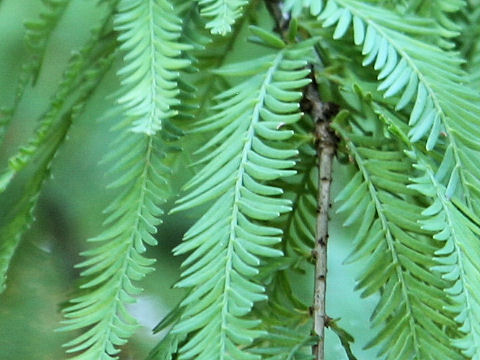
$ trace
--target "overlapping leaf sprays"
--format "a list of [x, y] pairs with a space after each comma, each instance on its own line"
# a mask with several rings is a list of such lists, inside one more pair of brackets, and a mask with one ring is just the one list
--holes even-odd
[[[64, 329], [82, 332], [66, 345], [76, 359], [114, 359], [137, 327], [127, 308], [142, 291], [134, 283], [150, 271], [154, 261], [143, 256], [147, 245], [156, 245], [155, 230], [160, 225], [171, 172], [164, 159], [171, 148], [190, 152], [194, 144], [202, 144], [190, 154], [197, 172], [186, 185], [174, 211], [186, 211], [203, 205], [206, 209], [173, 252], [186, 257], [177, 287], [187, 289], [185, 298], [161, 326], [172, 325], [167, 335], [150, 354], [151, 359], [307, 359], [317, 339], [311, 335], [310, 299], [293, 292], [292, 282], [302, 279], [300, 272], [312, 272], [312, 252], [316, 215], [316, 154], [313, 150], [313, 125], [301, 92], [308, 86], [317, 86], [321, 101], [335, 102], [342, 110], [332, 125], [340, 140], [337, 157], [351, 163], [353, 176], [337, 196], [338, 216], [345, 216], [344, 226], [358, 226], [348, 261], [363, 263], [357, 286], [364, 296], [381, 294], [371, 319], [375, 334], [369, 345], [378, 347], [380, 359], [480, 359], [479, 215], [480, 207], [480, 95], [468, 86], [478, 80], [478, 44], [461, 32], [480, 33], [477, 22], [480, 3], [455, 0], [378, 1], [340, 0], [315, 1], [205, 0], [103, 0], [107, 15], [86, 46], [72, 59], [54, 100], [31, 141], [12, 157], [7, 169], [0, 176], [0, 193], [7, 189], [20, 171], [40, 160], [23, 198], [0, 225], [0, 276], [4, 277], [23, 230], [33, 221], [32, 213], [42, 184], [71, 124], [116, 57], [120, 66], [113, 147], [107, 158], [117, 197], [107, 208], [104, 232], [91, 240], [96, 246], [84, 253], [81, 292], [65, 307]], [[48, 0], [40, 22], [28, 25], [27, 42], [35, 52], [26, 62], [12, 110], [17, 106], [29, 79], [37, 76], [49, 38], [69, 1]], [[0, 141], [14, 111], [0, 121]], [[258, 47], [245, 48], [246, 33]], [[348, 345], [347, 356], [354, 357]]]

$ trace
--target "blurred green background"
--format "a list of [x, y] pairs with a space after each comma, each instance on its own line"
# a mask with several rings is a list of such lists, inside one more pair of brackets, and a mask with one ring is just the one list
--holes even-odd
[[[104, 189], [109, 179], [105, 177], [106, 165], [98, 165], [109, 144], [109, 124], [98, 120], [112, 104], [106, 97], [118, 86], [112, 70], [87, 107], [85, 114], [75, 122], [69, 135], [53, 165], [53, 177], [46, 182], [35, 214], [37, 221], [24, 237], [11, 265], [6, 292], [0, 295], [0, 360], [53, 360], [66, 358], [61, 345], [71, 337], [67, 334], [55, 332], [61, 319], [60, 306], [74, 289], [78, 271], [72, 266], [80, 261], [78, 253], [88, 247], [85, 239], [99, 234], [102, 224], [102, 211], [114, 195]], [[4, 167], [9, 156], [31, 135], [40, 114], [45, 111], [72, 50], [79, 48], [87, 38], [91, 27], [101, 16], [93, 0], [73, 0], [60, 24], [52, 36], [37, 84], [26, 92], [0, 149], [0, 169]], [[182, 214], [166, 217], [164, 225], [158, 231], [159, 246], [149, 250], [149, 256], [157, 258], [156, 271], [140, 284], [146, 291], [130, 309], [141, 323], [141, 328], [125, 348], [121, 359], [142, 359], [163, 334], [153, 336], [151, 329], [181, 297], [181, 291], [170, 288], [178, 278], [180, 260], [173, 257], [169, 251], [181, 241], [181, 236], [194, 219]], [[328, 298], [327, 308], [329, 316], [342, 319], [339, 324], [356, 336], [354, 350], [359, 359], [372, 359], [375, 352], [361, 350], [371, 333], [368, 321], [375, 299], [361, 299], [353, 290], [356, 267], [340, 264], [349, 252], [351, 232], [341, 228], [342, 219], [335, 215], [333, 208], [329, 255]], [[37, 17], [42, 5], [40, 0], [0, 0], [0, 106], [10, 106], [13, 100], [17, 79], [26, 51], [23, 42], [24, 31], [23, 22]], [[327, 360], [347, 359], [337, 338], [327, 331]], [[349, 172], [337, 164], [333, 192], [337, 192], [349, 179]], [[8, 193], [0, 198], [0, 208], [11, 206], [15, 196]]]

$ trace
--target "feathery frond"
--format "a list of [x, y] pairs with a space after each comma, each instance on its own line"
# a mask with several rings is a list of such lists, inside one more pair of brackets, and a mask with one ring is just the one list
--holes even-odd
[[[430, 36], [442, 31], [433, 21], [413, 16], [401, 17], [390, 11], [353, 0], [330, 0], [320, 16], [324, 26], [336, 25], [333, 37], [339, 39], [344, 36], [353, 23], [354, 44], [363, 46], [362, 53], [365, 57], [363, 65], [374, 64], [375, 70], [379, 71], [378, 79], [382, 81], [377, 89], [385, 92], [385, 97], [390, 97], [400, 93], [401, 97], [397, 103], [397, 110], [404, 109], [414, 98], [416, 105], [411, 114], [410, 123], [413, 127], [409, 135], [414, 143], [430, 132], [431, 140], [427, 144], [427, 149], [432, 149], [439, 135], [433, 126], [441, 128], [441, 124], [446, 121], [447, 110], [452, 113], [450, 102], [456, 103], [445, 89], [445, 81], [455, 88], [462, 79], [463, 74], [459, 66], [462, 60], [456, 56], [420, 41], [415, 37]], [[446, 75], [441, 82], [438, 77], [439, 72]], [[422, 47], [422, 51], [414, 50]]]
[[115, 28], [119, 33], [119, 39], [122, 43], [121, 49], [126, 53], [124, 57], [125, 65], [118, 73], [123, 78], [121, 96], [118, 101], [124, 106], [126, 116], [133, 118], [131, 130], [138, 133], [153, 135], [162, 128], [162, 122], [175, 116], [178, 112], [173, 108], [179, 104], [178, 96], [180, 92], [178, 85], [179, 70], [183, 69], [189, 65], [189, 61], [180, 57], [183, 51], [190, 47], [177, 42], [181, 35], [181, 21], [177, 16], [169, 0], [119, 0], [119, 12], [115, 18]]
[[242, 15], [243, 7], [247, 5], [249, 0], [197, 0], [201, 8], [201, 15], [212, 20], [206, 23], [206, 28], [210, 30], [212, 34], [225, 35], [231, 31], [236, 19]]
[[319, 17], [325, 27], [336, 25], [333, 35], [333, 39], [341, 39], [352, 25], [355, 45], [362, 45], [362, 53], [365, 57], [363, 65], [373, 64], [375, 70], [379, 71], [378, 79], [382, 81], [378, 87], [378, 91], [384, 91], [384, 97], [398, 96], [395, 101], [397, 111], [404, 109], [411, 103], [409, 124], [411, 128], [408, 134], [411, 141], [416, 142], [426, 137], [426, 150], [431, 151], [443, 135], [448, 143], [451, 156], [445, 158], [444, 166], [447, 170], [446, 181], [459, 186], [451, 187], [471, 209], [479, 210], [480, 206], [475, 183], [479, 173], [479, 169], [472, 165], [479, 152], [473, 139], [480, 130], [480, 98], [477, 92], [465, 86], [467, 79], [460, 66], [463, 61], [456, 53], [446, 51], [422, 40], [422, 38], [439, 39], [439, 36], [450, 36], [450, 32], [428, 19], [412, 16], [400, 16], [391, 11], [363, 3], [356, 0], [329, 0]]
[[[208, 116], [208, 112], [213, 105], [213, 100], [212, 93], [216, 94], [227, 89], [228, 85], [227, 81], [220, 76], [212, 73], [212, 70], [216, 69], [222, 66], [238, 40], [242, 30], [248, 23], [252, 14], [258, 5], [258, 0], [251, 0], [245, 11], [244, 16], [233, 26], [232, 31], [225, 36], [212, 38], [209, 32], [205, 28], [205, 19], [201, 17], [196, 7], [192, 6], [183, 16], [183, 29], [181, 41], [191, 45], [192, 49], [187, 55], [191, 58], [192, 65], [195, 67], [195, 72], [192, 74], [190, 83], [194, 86], [196, 95], [190, 110], [185, 113], [192, 113], [192, 119], [201, 119]], [[195, 127], [196, 121], [187, 121], [182, 124], [185, 128]], [[188, 144], [194, 146], [197, 144]]]
[[[448, 190], [439, 180], [435, 162], [420, 152], [415, 147], [411, 147], [407, 154], [415, 163], [415, 168], [419, 170], [422, 174], [412, 179], [412, 184], [408, 185], [409, 189], [414, 189], [430, 200], [430, 204], [422, 213], [424, 218], [420, 221], [422, 228], [435, 232], [434, 238], [442, 247], [435, 252], [435, 260], [439, 264], [431, 269], [441, 272], [443, 278], [452, 282], [452, 287], [445, 289], [446, 295], [453, 300], [449, 308], [457, 315], [455, 319], [461, 325], [460, 330], [464, 335], [462, 339], [453, 339], [452, 344], [459, 348], [469, 359], [478, 360], [480, 355], [480, 327], [478, 326], [480, 317], [480, 301], [477, 295], [477, 279], [480, 272], [480, 259], [477, 248], [480, 237], [480, 224], [477, 216], [457, 201], [447, 198]], [[394, 128], [396, 133], [402, 132], [401, 126], [402, 122], [392, 114], [377, 106], [377, 113]]]
[[[433, 259], [438, 246], [431, 238], [431, 230], [422, 228], [418, 220], [423, 208], [413, 201], [415, 190], [408, 187], [410, 180], [406, 173], [412, 173], [412, 163], [400, 149], [374, 137], [348, 132], [338, 124], [334, 124], [334, 128], [343, 140], [359, 171], [337, 197], [336, 201], [342, 203], [337, 212], [347, 212], [344, 227], [359, 223], [359, 227], [353, 243], [354, 248], [347, 261], [365, 260], [365, 267], [358, 279], [357, 288], [362, 289], [362, 296], [368, 296], [382, 290], [382, 296], [376, 307], [371, 319], [373, 326], [380, 327], [378, 334], [367, 346], [381, 345], [379, 356], [384, 356], [388, 359], [416, 358], [421, 359], [462, 359], [463, 357], [450, 347], [450, 338], [456, 337], [455, 324], [450, 313], [446, 309], [449, 304], [446, 300], [442, 290], [452, 285], [449, 281], [440, 277], [438, 273], [429, 269], [437, 264]], [[385, 324], [385, 319], [391, 319]]]
[[4, 216], [0, 225], [0, 294], [4, 291], [6, 287], [7, 273], [12, 259], [17, 248], [24, 234], [30, 227], [34, 220], [33, 212], [36, 206], [41, 188], [50, 173], [51, 164], [53, 159], [64, 139], [71, 124], [71, 119], [68, 115], [61, 127], [57, 128], [55, 132], [49, 136], [49, 146], [42, 148], [44, 153], [38, 166], [33, 175], [25, 186], [21, 199], [17, 201], [16, 205], [11, 207], [9, 212]]
[[284, 234], [282, 244], [282, 249], [285, 255], [301, 258], [306, 260], [311, 258], [315, 240], [317, 209], [318, 172], [316, 152], [312, 130], [315, 126], [312, 119], [308, 116], [304, 116], [301, 120], [294, 124], [293, 129], [296, 135], [290, 141], [294, 143], [299, 152], [298, 160], [295, 169], [298, 173], [290, 177], [279, 179], [277, 186], [284, 190], [283, 197], [291, 200], [293, 210], [279, 218], [275, 226], [282, 228]]
[[[30, 227], [34, 220], [33, 214], [42, 185], [49, 175], [51, 164], [65, 138], [72, 123], [82, 112], [87, 100], [95, 90], [103, 77], [110, 68], [113, 61], [112, 42], [108, 42], [98, 45], [98, 40], [104, 28], [99, 28], [92, 32], [92, 38], [79, 53], [73, 55], [68, 65], [50, 108], [42, 118], [34, 135], [17, 153], [9, 159], [8, 167], [0, 177], [0, 195], [4, 192], [16, 174], [36, 161], [40, 162], [30, 181], [25, 188], [22, 198], [6, 217], [7, 220], [0, 229], [0, 292], [4, 290], [7, 271], [15, 251], [25, 231]], [[100, 60], [96, 59], [100, 54], [104, 58]]]
[[146, 250], [145, 244], [156, 245], [157, 241], [153, 236], [156, 232], [156, 226], [160, 224], [162, 212], [160, 205], [166, 200], [168, 192], [165, 188], [165, 175], [169, 171], [161, 162], [163, 155], [161, 139], [143, 134], [133, 134], [126, 129], [131, 125], [131, 118], [123, 122], [122, 135], [116, 139], [115, 148], [107, 160], [114, 162], [113, 170], [116, 177], [110, 187], [122, 189], [121, 193], [105, 210], [108, 216], [104, 223], [106, 226], [114, 224], [98, 236], [88, 240], [101, 245], [82, 253], [89, 258], [77, 266], [83, 269], [84, 282], [80, 288], [88, 290], [85, 294], [79, 294], [64, 311], [64, 317], [62, 331], [84, 329], [84, 333], [64, 345], [69, 348], [68, 352], [81, 352], [73, 359], [117, 359], [118, 347], [125, 344], [136, 328], [136, 320], [127, 312], [126, 305], [135, 301], [134, 297], [143, 291], [134, 285], [132, 281], [138, 281], [151, 271], [154, 260], [148, 259], [142, 255]]
[[24, 40], [28, 51], [28, 57], [22, 67], [22, 70], [19, 76], [14, 98], [13, 105], [7, 110], [0, 111], [0, 145], [3, 141], [3, 137], [27, 86], [31, 79], [35, 83], [39, 73], [45, 54], [46, 49], [51, 35], [66, 9], [71, 0], [42, 0], [44, 6], [37, 20], [28, 21], [24, 24], [26, 31]]
[[[10, 157], [7, 168], [0, 175], [0, 195], [6, 189], [17, 173], [24, 169], [32, 160], [38, 151], [50, 141], [49, 135], [52, 130], [54, 131], [59, 121], [62, 121], [62, 115], [68, 106], [73, 106], [69, 102], [73, 97], [75, 105], [83, 104], [84, 105], [90, 93], [92, 86], [97, 86], [99, 81], [110, 67], [114, 43], [112, 38], [108, 39], [106, 32], [106, 22], [93, 30], [89, 40], [80, 51], [74, 53], [71, 58], [63, 75], [62, 79], [47, 111], [42, 117], [32, 138], [28, 140], [28, 143], [20, 148], [17, 153]], [[104, 43], [99, 43], [100, 38], [106, 40]], [[101, 60], [98, 60], [99, 55]]]
[[[303, 186], [295, 192], [296, 198], [294, 202], [294, 211], [290, 214], [290, 218], [285, 223], [287, 227], [285, 234], [286, 252], [289, 254], [297, 254], [307, 258], [311, 257], [311, 253], [315, 240], [317, 205], [316, 196], [317, 190], [318, 171], [314, 163], [309, 169], [304, 168], [300, 175], [300, 182], [298, 185]], [[308, 148], [307, 156], [315, 160], [315, 149]], [[287, 182], [291, 179], [286, 179]]]
[[478, 250], [478, 246], [480, 235], [480, 227], [478, 221], [473, 221], [450, 201], [445, 195], [446, 189], [437, 179], [433, 170], [425, 159], [421, 160], [416, 159], [419, 163], [416, 168], [425, 172], [424, 176], [415, 179], [415, 184], [408, 186], [419, 190], [424, 195], [434, 199], [431, 205], [422, 213], [429, 217], [422, 221], [422, 228], [437, 232], [434, 238], [443, 244], [443, 248], [435, 253], [438, 264], [434, 269], [442, 273], [442, 277], [454, 282], [450, 288], [446, 289], [446, 293], [455, 300], [455, 304], [449, 308], [457, 314], [456, 320], [461, 324], [460, 330], [465, 334], [463, 338], [454, 340], [453, 344], [463, 351], [468, 358], [474, 360], [480, 359], [480, 300], [478, 296], [479, 287], [477, 279], [480, 274], [480, 258]]
[[[268, 300], [255, 306], [253, 316], [263, 319], [262, 328], [266, 333], [251, 346], [251, 352], [262, 354], [264, 359], [312, 359], [310, 347], [316, 342], [316, 338], [311, 335], [312, 324], [309, 307], [310, 299], [301, 299], [295, 292], [295, 286], [292, 282], [301, 279], [302, 275], [308, 278], [307, 272], [313, 271], [312, 260], [312, 251], [315, 239], [315, 233], [317, 209], [316, 202], [318, 171], [316, 165], [316, 152], [311, 143], [299, 146], [300, 156], [295, 168], [298, 173], [290, 177], [281, 179], [276, 185], [286, 191], [282, 196], [292, 202], [292, 211], [274, 220], [272, 224], [283, 231], [281, 249], [285, 255], [280, 258], [265, 259], [260, 269], [259, 281], [265, 284]], [[313, 125], [311, 120], [305, 116], [302, 120], [295, 124], [294, 128], [297, 134], [308, 135], [304, 127], [311, 129]]]
[[[261, 269], [261, 280], [267, 285], [268, 307], [263, 312], [271, 312], [271, 317], [280, 316], [284, 322], [287, 318], [292, 321], [301, 315], [301, 322], [305, 322], [305, 317], [308, 313], [308, 305], [298, 297], [292, 289], [291, 281], [288, 272], [301, 273], [312, 264], [313, 259], [312, 255], [315, 239], [317, 211], [318, 168], [316, 166], [316, 151], [313, 145], [313, 138], [309, 133], [314, 125], [309, 117], [305, 116], [292, 127], [300, 140], [295, 146], [299, 151], [299, 158], [295, 167], [297, 174], [289, 177], [280, 179], [275, 185], [283, 189], [282, 197], [291, 201], [292, 211], [283, 215], [271, 223], [282, 230], [283, 234], [281, 246], [284, 256], [280, 259], [266, 259]], [[291, 143], [296, 143], [294, 137]], [[304, 143], [305, 139], [310, 142]]]
[[197, 132], [217, 130], [216, 134], [198, 152], [208, 152], [201, 161], [205, 167], [185, 186], [191, 192], [180, 200], [176, 210], [184, 210], [214, 200], [213, 204], [201, 219], [186, 233], [184, 242], [175, 249], [176, 255], [194, 251], [183, 264], [182, 280], [176, 286], [193, 289], [182, 303], [184, 309], [181, 320], [174, 328], [175, 333], [191, 334], [180, 352], [180, 359], [259, 359], [238, 345], [248, 345], [261, 334], [258, 321], [243, 318], [251, 311], [254, 302], [265, 299], [263, 287], [254, 281], [260, 262], [260, 257], [275, 257], [283, 253], [273, 246], [280, 241], [281, 230], [267, 225], [263, 221], [275, 219], [282, 213], [290, 211], [290, 201], [277, 197], [283, 192], [280, 188], [269, 185], [270, 181], [295, 174], [290, 168], [296, 163], [290, 158], [298, 153], [284, 142], [294, 133], [282, 128], [297, 121], [301, 115], [298, 111], [301, 93], [295, 90], [309, 83], [305, 60], [294, 60], [299, 54], [308, 55], [311, 49], [299, 46], [281, 48], [277, 54], [225, 67], [219, 71], [222, 75], [253, 74], [249, 79], [217, 96], [219, 102], [214, 115], [198, 123]]
[[[92, 247], [82, 253], [80, 289], [64, 308], [63, 330], [73, 333], [65, 347], [74, 360], [115, 360], [139, 325], [128, 309], [142, 291], [137, 282], [154, 269], [145, 249], [157, 243], [156, 234], [170, 190], [169, 177], [185, 162], [190, 171], [180, 177], [189, 179], [173, 211], [204, 211], [172, 253], [185, 257], [177, 287], [186, 290], [183, 300], [153, 330], [167, 333], [148, 355], [148, 360], [313, 360], [312, 348], [321, 349], [323, 339], [311, 335], [319, 306], [311, 306], [316, 285], [307, 288], [303, 282], [324, 281], [313, 265], [326, 259], [313, 251], [317, 231], [328, 218], [318, 214], [318, 184], [331, 176], [318, 179], [319, 157], [313, 145], [321, 146], [310, 117], [330, 102], [340, 111], [335, 118], [327, 111], [321, 119], [337, 133], [339, 166], [348, 162], [353, 174], [337, 197], [338, 213], [345, 217], [344, 226], [356, 227], [346, 263], [359, 262], [356, 288], [362, 295], [379, 297], [370, 321], [374, 333], [367, 347], [375, 347], [381, 360], [480, 360], [480, 214], [480, 93], [475, 85], [480, 78], [479, 24], [480, 0], [95, 0], [105, 15], [85, 46], [72, 56], [56, 92], [29, 141], [12, 156], [0, 177], [0, 199], [11, 202], [0, 208], [0, 292], [5, 289], [6, 273], [23, 234], [30, 226], [41, 189], [69, 130], [116, 59], [119, 82], [112, 147], [106, 158], [117, 194], [107, 208], [103, 231], [90, 240]], [[0, 142], [30, 82], [36, 83], [51, 36], [70, 0], [37, 0], [42, 7], [38, 21], [26, 24], [27, 54], [10, 109], [0, 110]], [[325, 326], [333, 326], [350, 360], [356, 360], [351, 348], [353, 338], [326, 315]]]
[[26, 29], [25, 40], [29, 53], [29, 61], [24, 65], [33, 78], [35, 83], [37, 78], [42, 64], [49, 39], [70, 2], [70, 0], [42, 0], [45, 8], [40, 14], [38, 20], [28, 21], [24, 24]]

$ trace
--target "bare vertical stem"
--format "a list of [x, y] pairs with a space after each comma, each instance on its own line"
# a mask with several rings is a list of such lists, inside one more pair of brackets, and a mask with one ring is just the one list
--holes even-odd
[[317, 151], [319, 171], [317, 202], [318, 208], [315, 246], [313, 253], [315, 260], [315, 281], [313, 311], [314, 328], [314, 332], [319, 338], [318, 344], [313, 348], [315, 360], [324, 360], [324, 340], [325, 326], [327, 326], [326, 303], [327, 250], [328, 238], [328, 224], [329, 220], [328, 213], [330, 206], [330, 190], [332, 179], [332, 166], [336, 148], [336, 138], [330, 127], [330, 122], [332, 117], [337, 111], [333, 104], [321, 102], [314, 83], [307, 88], [306, 98], [309, 102], [311, 107], [310, 112], [315, 121], [315, 133], [317, 141]]
[[[313, 255], [315, 259], [315, 272], [314, 299], [312, 311], [314, 323], [313, 333], [318, 336], [319, 342], [312, 348], [316, 360], [324, 360], [324, 338], [325, 328], [328, 324], [328, 318], [326, 314], [326, 287], [327, 265], [328, 223], [328, 211], [330, 207], [330, 190], [332, 179], [332, 169], [333, 159], [335, 155], [337, 139], [330, 127], [330, 122], [338, 111], [338, 105], [321, 101], [317, 88], [314, 74], [311, 73], [312, 82], [306, 89], [302, 103], [302, 109], [315, 120], [315, 134], [317, 142], [317, 151], [319, 171], [317, 202], [318, 209], [316, 229], [316, 240]], [[265, 2], [276, 24], [275, 30], [284, 38], [288, 28], [290, 19], [282, 13], [278, 0], [269, 0]]]

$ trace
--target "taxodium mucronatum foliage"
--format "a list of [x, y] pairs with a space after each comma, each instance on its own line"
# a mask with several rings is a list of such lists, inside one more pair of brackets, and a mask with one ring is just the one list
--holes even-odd
[[[63, 319], [57, 330], [71, 336], [65, 346], [68, 358], [82, 360], [121, 359], [122, 350], [139, 326], [129, 307], [142, 293], [140, 280], [155, 269], [155, 258], [144, 253], [163, 240], [156, 232], [170, 212], [196, 218], [172, 252], [183, 260], [176, 286], [184, 297], [154, 330], [163, 331], [147, 358], [189, 360], [324, 359], [317, 350], [324, 342], [312, 328], [319, 318], [338, 335], [347, 359], [361, 358], [360, 347], [374, 348], [377, 359], [480, 359], [480, 43], [480, 2], [473, 0], [408, 0], [400, 1], [320, 0], [102, 0], [91, 2], [99, 15], [84, 44], [72, 53], [46, 111], [41, 115], [31, 136], [2, 166], [0, 184], [0, 290], [12, 285], [6, 275], [24, 233], [31, 226], [41, 191], [73, 126], [85, 120], [84, 110], [107, 78], [116, 82], [108, 97], [114, 102], [107, 114], [97, 113], [111, 125], [109, 152], [98, 159], [107, 174], [113, 200], [105, 206], [103, 227], [89, 241], [76, 268], [81, 276], [69, 301], [62, 305]], [[318, 273], [318, 246], [326, 248], [326, 239], [316, 239], [323, 228], [321, 200], [331, 175], [337, 184], [328, 218], [352, 229], [347, 240], [350, 250], [344, 264], [356, 263], [355, 290], [363, 297], [374, 297], [368, 342], [360, 343], [333, 319], [321, 315], [312, 294], [324, 277]], [[19, 119], [17, 110], [41, 75], [44, 61], [55, 32], [75, 2], [67, 0], [29, 0], [40, 8], [37, 19], [25, 22], [25, 57], [10, 101], [0, 114], [0, 143], [5, 141]], [[325, 177], [321, 153], [328, 146], [334, 147], [336, 171]], [[327, 145], [316, 129], [322, 121], [336, 139]], [[169, 291], [167, 279], [157, 291]], [[22, 185], [22, 192], [10, 190]], [[348, 329], [348, 318], [341, 322]]]

